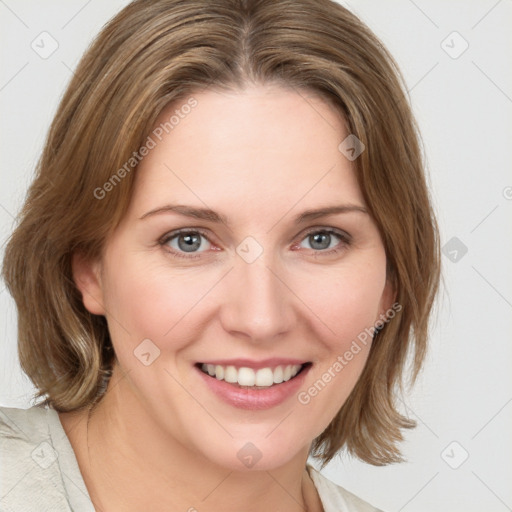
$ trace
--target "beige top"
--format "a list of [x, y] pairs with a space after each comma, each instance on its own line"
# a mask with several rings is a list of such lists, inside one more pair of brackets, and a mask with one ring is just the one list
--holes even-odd
[[[26, 410], [22, 409], [0, 407], [0, 512], [69, 512], [95, 512], [94, 508], [83, 480], [74, 452], [61, 423], [57, 412], [53, 409], [37, 406]], [[379, 510], [332, 482], [309, 464], [307, 469], [316, 488], [324, 508], [325, 512], [379, 512]]]

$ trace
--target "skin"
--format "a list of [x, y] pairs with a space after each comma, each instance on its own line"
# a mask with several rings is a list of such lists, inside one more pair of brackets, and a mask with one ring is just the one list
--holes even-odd
[[[230, 93], [211, 90], [193, 95], [199, 103], [144, 159], [137, 170], [134, 194], [126, 216], [107, 242], [100, 261], [86, 261], [76, 254], [72, 268], [86, 308], [92, 313], [106, 316], [118, 360], [106, 394], [92, 412], [87, 430], [87, 411], [60, 414], [93, 502], [99, 510], [181, 510], [216, 511], [323, 510], [305, 466], [312, 441], [330, 424], [358, 380], [367, 358], [370, 343], [360, 351], [324, 389], [305, 406], [294, 396], [272, 409], [260, 411], [240, 410], [217, 399], [192, 367], [197, 361], [241, 357], [259, 360], [269, 357], [294, 357], [314, 363], [301, 390], [307, 390], [347, 349], [360, 332], [374, 324], [393, 302], [391, 286], [386, 279], [386, 255], [376, 225], [367, 213], [355, 211], [324, 216], [297, 226], [295, 216], [309, 209], [335, 205], [365, 205], [352, 165], [337, 148], [348, 133], [340, 115], [332, 107], [314, 95], [277, 86], [252, 85]], [[177, 237], [163, 245], [158, 242], [164, 235], [181, 228], [202, 228], [207, 237], [196, 252], [173, 256], [171, 250], [181, 252]], [[141, 218], [145, 213], [170, 203], [211, 209], [225, 216], [230, 224], [190, 218], [171, 211]], [[349, 244], [332, 234], [328, 249], [320, 250], [307, 230], [337, 229], [351, 235]], [[263, 253], [250, 265], [236, 253], [236, 247], [249, 235], [263, 247]], [[150, 339], [160, 350], [159, 357], [146, 367], [133, 353], [143, 339]], [[263, 455], [256, 465], [247, 469], [236, 454], [250, 440]], [[175, 104], [163, 113], [157, 125], [176, 109]]]

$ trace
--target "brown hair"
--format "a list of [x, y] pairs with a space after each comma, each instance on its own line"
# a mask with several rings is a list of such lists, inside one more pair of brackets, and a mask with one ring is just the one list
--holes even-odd
[[22, 367], [46, 401], [60, 412], [82, 408], [100, 398], [114, 358], [105, 317], [89, 314], [72, 279], [71, 259], [76, 250], [91, 258], [99, 257], [106, 238], [123, 216], [131, 196], [134, 172], [127, 172], [109, 188], [108, 198], [98, 198], [97, 189], [110, 180], [143, 144], [163, 108], [209, 86], [243, 89], [245, 83], [278, 84], [318, 94], [342, 112], [349, 129], [367, 148], [354, 163], [364, 199], [380, 231], [387, 255], [388, 276], [393, 282], [401, 311], [376, 334], [364, 372], [343, 407], [312, 446], [312, 454], [327, 464], [341, 448], [376, 466], [401, 460], [397, 444], [402, 438], [401, 430], [415, 425], [396, 408], [396, 392], [400, 389], [410, 355], [412, 363], [412, 381], [416, 378], [426, 352], [428, 321], [439, 279], [439, 250], [438, 233], [427, 190], [417, 132], [397, 66], [377, 38], [355, 15], [331, 0], [135, 0], [108, 23], [81, 60], [58, 108], [17, 226], [7, 246], [2, 273], [18, 308], [19, 355]]

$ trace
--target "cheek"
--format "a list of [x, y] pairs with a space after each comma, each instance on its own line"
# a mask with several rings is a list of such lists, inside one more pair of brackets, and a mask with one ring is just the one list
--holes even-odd
[[[319, 317], [315, 321], [317, 334], [322, 346], [319, 350], [319, 359], [305, 385], [297, 395], [297, 402], [310, 418], [314, 418], [318, 427], [317, 436], [322, 430], [337, 414], [356, 384], [366, 363], [371, 345], [373, 332], [372, 328], [379, 315], [381, 299], [385, 284], [385, 259], [373, 261], [365, 265], [352, 265], [336, 272], [336, 277], [326, 275], [323, 280], [315, 279], [315, 287], [311, 281], [301, 288], [305, 303]], [[320, 281], [325, 284], [319, 286]]]
[[385, 265], [385, 260], [376, 259], [370, 262], [361, 261], [335, 270], [331, 269], [322, 276], [318, 274], [300, 284], [301, 297], [308, 306], [318, 317], [318, 323], [322, 323], [327, 326], [329, 335], [323, 339], [325, 343], [338, 350], [342, 350], [362, 332], [373, 326], [379, 316], [382, 297], [386, 282]]
[[[105, 305], [112, 320], [109, 324], [112, 338], [117, 351], [128, 351], [127, 344], [132, 351], [143, 339], [150, 339], [162, 350], [168, 349], [171, 343], [173, 352], [187, 345], [197, 335], [188, 321], [201, 300], [215, 284], [220, 276], [214, 275], [203, 275], [199, 278], [188, 270], [170, 272], [168, 267], [161, 264], [148, 263], [147, 255], [142, 254], [127, 258], [121, 258], [112, 253], [110, 261], [114, 263], [109, 266], [106, 286]], [[185, 324], [187, 327], [183, 333]]]

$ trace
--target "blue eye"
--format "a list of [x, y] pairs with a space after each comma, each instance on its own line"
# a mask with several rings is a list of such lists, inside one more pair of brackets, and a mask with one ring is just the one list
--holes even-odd
[[325, 256], [335, 254], [348, 247], [351, 242], [351, 236], [344, 232], [330, 228], [316, 228], [308, 232], [299, 247], [307, 248], [302, 243], [307, 242], [314, 253], [315, 257], [320, 256]]
[[[205, 249], [205, 244], [207, 247], [210, 243], [207, 237], [199, 231], [185, 231], [175, 232], [170, 234], [163, 238], [160, 243], [169, 247], [174, 256], [189, 258], [200, 257], [195, 255], [196, 252], [204, 252], [199, 249]], [[184, 255], [183, 253], [188, 254], [190, 255]]]
[[[201, 258], [203, 252], [207, 252], [211, 247], [211, 243], [207, 235], [202, 231], [195, 229], [183, 229], [183, 230], [171, 232], [163, 236], [159, 242], [159, 244], [166, 247], [171, 256], [188, 259], [192, 259]], [[315, 228], [301, 238], [298, 247], [311, 250], [315, 256], [325, 256], [337, 253], [349, 246], [351, 241], [350, 235], [341, 231], [330, 228]], [[303, 245], [306, 241], [309, 245], [309, 248]]]
[[332, 239], [335, 238], [329, 233], [315, 233], [317, 234], [309, 235], [307, 239], [312, 245], [313, 249], [323, 250], [331, 248], [331, 242], [336, 241]]

